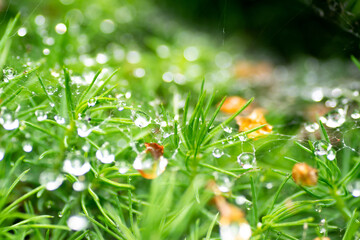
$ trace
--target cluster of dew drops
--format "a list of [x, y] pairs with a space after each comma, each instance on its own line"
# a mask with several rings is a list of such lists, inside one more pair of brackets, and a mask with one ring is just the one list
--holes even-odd
[[[53, 191], [59, 188], [63, 183], [65, 179], [63, 173], [68, 173], [78, 178], [73, 184], [73, 190], [79, 192], [85, 190], [87, 186], [84, 175], [92, 169], [88, 157], [84, 157], [90, 152], [91, 145], [84, 140], [84, 143], [80, 149], [67, 152], [63, 162], [62, 171], [51, 169], [44, 170], [39, 177], [39, 182], [49, 191]], [[132, 96], [131, 92], [127, 91], [122, 94], [115, 94], [115, 100], [111, 104], [115, 107], [116, 111], [121, 112], [125, 110], [130, 111], [130, 117], [134, 124], [138, 128], [145, 128], [153, 123], [158, 125], [161, 133], [161, 138], [168, 138], [173, 132], [164, 130], [168, 123], [159, 115], [154, 119], [148, 114], [141, 110], [142, 105], [133, 106], [127, 105], [129, 100]], [[114, 162], [120, 174], [125, 174], [131, 168], [127, 162], [123, 161], [115, 161], [115, 152], [116, 148], [110, 142], [106, 141], [100, 145], [95, 154], [96, 159], [103, 164], [110, 164]], [[17, 110], [13, 111], [6, 107], [2, 107], [0, 113], [0, 123], [6, 131], [11, 131], [18, 129], [22, 130], [25, 129], [24, 122], [18, 118], [20, 104]], [[90, 115], [88, 113], [79, 115], [76, 121], [76, 132], [80, 140], [85, 138], [95, 131], [101, 131], [101, 123], [98, 125], [93, 125], [90, 120]], [[49, 120], [54, 120], [57, 124], [66, 126], [68, 120], [64, 117], [59, 115], [55, 115], [52, 110], [39, 109], [33, 112], [33, 118], [39, 123]], [[74, 230], [78, 231], [86, 228], [88, 224], [87, 219], [80, 215], [72, 215], [67, 221], [69, 227]], [[30, 140], [31, 138], [30, 133], [25, 133], [25, 139], [22, 143], [22, 148], [24, 152], [29, 153], [33, 152], [33, 146]], [[49, 96], [57, 95], [60, 98], [64, 97], [59, 88], [48, 85], [45, 90]], [[9, 82], [16, 76], [16, 72], [12, 69], [8, 68], [3, 70], [4, 79]], [[87, 105], [89, 108], [96, 107], [98, 103], [97, 97], [88, 99]], [[80, 83], [87, 84], [87, 80], [76, 76], [72, 78], [75, 87]], [[59, 80], [60, 86], [64, 87], [60, 72], [52, 71], [51, 75]], [[0, 161], [4, 159], [6, 153], [4, 148], [0, 148]], [[154, 108], [159, 106], [160, 100], [148, 103]], [[145, 156], [135, 148], [132, 148], [137, 152], [138, 156]], [[49, 105], [53, 110], [56, 103], [50, 102]], [[80, 91], [74, 93], [80, 95]], [[148, 162], [148, 158], [143, 160]]]

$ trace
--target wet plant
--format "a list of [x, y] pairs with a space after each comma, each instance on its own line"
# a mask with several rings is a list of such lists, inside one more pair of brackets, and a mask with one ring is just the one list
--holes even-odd
[[[94, 13], [94, 8], [80, 2], [75, 4], [78, 8], [69, 10], [68, 21], [52, 22], [53, 18], [39, 14], [31, 17], [34, 30], [19, 25], [20, 15], [9, 21], [0, 41], [0, 64], [2, 71], [0, 86], [0, 239], [11, 239], [218, 239], [345, 239], [359, 239], [358, 207], [360, 194], [359, 171], [359, 91], [350, 88], [312, 89], [309, 96], [299, 99], [283, 113], [282, 105], [270, 101], [264, 90], [269, 91], [266, 80], [254, 87], [242, 78], [259, 81], [264, 65], [254, 68], [243, 62], [237, 71], [240, 79], [216, 80], [230, 75], [235, 57], [225, 51], [217, 52], [210, 44], [194, 47], [161, 37], [161, 29], [152, 29], [146, 39], [136, 43], [137, 32], [130, 27], [145, 22], [140, 19], [150, 12], [133, 14], [131, 6], [139, 7], [147, 1], [121, 6], [114, 3], [119, 14], [117, 22]], [[35, 51], [16, 57], [19, 39], [26, 41], [26, 34], [33, 34], [42, 41], [30, 45], [41, 50], [41, 58]], [[293, 109], [315, 103], [328, 107], [327, 112], [316, 111], [316, 122], [304, 113], [295, 120]], [[239, 95], [230, 98], [237, 99], [235, 106], [227, 102], [227, 111], [221, 111], [229, 93]], [[104, 41], [108, 46], [95, 55], [88, 49], [97, 49]], [[128, 26], [129, 35], [118, 34], [114, 29]], [[99, 41], [92, 35], [96, 24], [100, 28]], [[279, 67], [276, 79], [290, 73]], [[271, 78], [272, 68], [266, 64], [266, 79]], [[123, 47], [107, 36], [119, 37]], [[133, 25], [126, 25], [135, 16], [139, 17]], [[109, 6], [99, 7], [99, 11], [111, 11]], [[307, 62], [310, 78], [314, 71]], [[53, 32], [46, 30], [47, 24], [53, 26]], [[234, 91], [244, 85], [248, 86], [242, 91]], [[286, 91], [278, 94], [290, 98]], [[216, 66], [209, 65], [215, 58]], [[280, 84], [271, 89], [281, 89]], [[295, 76], [302, 77], [302, 70]]]

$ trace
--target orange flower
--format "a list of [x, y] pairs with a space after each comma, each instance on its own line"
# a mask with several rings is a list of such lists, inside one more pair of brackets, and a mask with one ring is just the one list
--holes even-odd
[[250, 239], [251, 235], [251, 228], [246, 219], [245, 220], [245, 215], [243, 211], [237, 207], [233, 205], [228, 203], [224, 197], [217, 195], [214, 199], [217, 207], [220, 213], [220, 234], [222, 240], [246, 240]]
[[313, 240], [330, 240], [330, 238], [328, 237], [317, 237]]
[[230, 205], [222, 195], [221, 197], [221, 192], [218, 187], [214, 181], [209, 181], [208, 188], [215, 193], [214, 201], [220, 213], [220, 234], [222, 240], [249, 240], [252, 234], [250, 226], [245, 218], [245, 215], [243, 211], [237, 207], [231, 204]]
[[230, 96], [232, 97], [227, 97], [220, 109], [223, 112], [229, 114], [233, 114], [235, 113], [242, 107], [246, 104], [247, 100], [244, 99], [240, 97], [236, 96]]
[[[268, 124], [264, 116], [264, 110], [260, 108], [257, 108], [252, 111], [252, 113], [245, 117], [241, 116], [236, 117], [236, 121], [239, 126], [239, 131], [247, 131], [260, 126], [264, 124]], [[267, 125], [262, 128], [254, 132], [249, 133], [248, 136], [250, 138], [255, 138], [262, 135], [266, 134], [271, 133], [272, 129], [272, 125]]]
[[144, 178], [149, 179], [153, 179], [157, 177], [162, 174], [165, 170], [168, 163], [167, 159], [163, 157], [164, 149], [164, 147], [156, 143], [145, 143], [145, 147], [146, 147], [145, 151], [144, 151], [138, 155], [134, 162], [133, 166]]
[[308, 164], [304, 163], [298, 163], [296, 164], [295, 164], [292, 170], [292, 177], [295, 183], [302, 186], [314, 186], [317, 184], [318, 176], [318, 170], [309, 166]]

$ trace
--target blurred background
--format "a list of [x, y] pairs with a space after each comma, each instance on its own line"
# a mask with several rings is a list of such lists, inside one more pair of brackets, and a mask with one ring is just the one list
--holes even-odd
[[42, 61], [44, 75], [50, 68], [50, 74], [43, 78], [50, 84], [57, 82], [61, 72], [62, 64], [68, 66], [72, 71], [74, 84], [88, 84], [100, 67], [105, 75], [120, 67], [116, 77], [119, 87], [132, 92], [133, 96], [146, 99], [158, 97], [166, 104], [170, 102], [169, 93], [177, 92], [199, 91], [202, 79], [206, 79], [206, 88], [210, 91], [217, 90], [217, 101], [224, 95], [237, 95], [248, 99], [254, 96], [258, 105], [270, 110], [273, 115], [270, 119], [271, 124], [278, 126], [279, 132], [283, 128], [288, 130], [294, 125], [296, 129], [304, 121], [314, 121], [318, 110], [315, 104], [328, 101], [326, 108], [332, 109], [340, 105], [345, 90], [354, 91], [360, 89], [358, 68], [350, 61], [350, 55], [359, 56], [359, 29], [360, 3], [355, 0], [323, 0], [319, 1], [293, 0], [284, 1], [278, 0], [214, 0], [210, 1], [196, 0], [171, 1], [167, 0], [108, 0], [99, 2], [94, 0], [56, 0], [50, 1], [0, 0], [0, 27], [4, 29], [8, 21], [20, 11], [21, 14], [17, 32], [12, 35], [11, 52], [4, 65], [10, 69], [4, 72], [21, 72], [36, 62]]

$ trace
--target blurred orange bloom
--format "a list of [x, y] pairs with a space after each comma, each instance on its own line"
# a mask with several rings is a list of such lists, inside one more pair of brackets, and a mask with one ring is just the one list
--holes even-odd
[[237, 207], [233, 205], [228, 203], [224, 197], [220, 195], [221, 193], [217, 186], [215, 182], [210, 182], [208, 186], [215, 194], [214, 200], [217, 207], [220, 213], [220, 234], [222, 240], [249, 240], [252, 234], [251, 228], [249, 224], [245, 218], [245, 215], [243, 211]]
[[234, 72], [235, 76], [239, 78], [257, 80], [257, 81], [268, 80], [271, 76], [273, 71], [273, 67], [269, 63], [265, 62], [259, 62], [257, 63], [245, 61], [240, 61], [235, 65]]
[[[236, 121], [239, 126], [239, 131], [247, 131], [265, 124], [267, 124], [267, 122], [264, 116], [264, 110], [260, 108], [256, 108], [247, 116], [238, 116], [236, 117]], [[255, 138], [272, 132], [272, 127], [271, 125], [267, 125], [262, 128], [254, 132], [249, 133], [248, 136], [250, 138]]]
[[295, 183], [302, 186], [313, 186], [317, 184], [318, 176], [318, 170], [309, 166], [308, 164], [304, 163], [298, 163], [296, 164], [295, 164], [292, 170], [292, 177]]
[[227, 97], [220, 109], [223, 112], [229, 114], [233, 114], [235, 113], [242, 107], [246, 104], [247, 100], [244, 99], [240, 97], [236, 96], [229, 96], [231, 97]]

